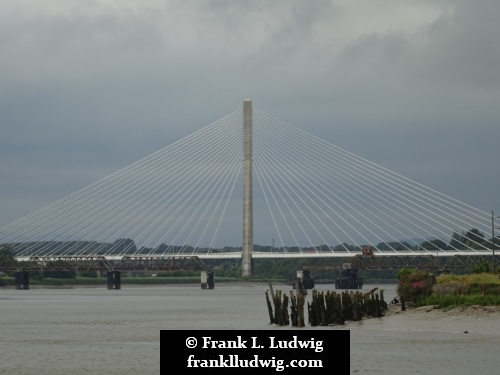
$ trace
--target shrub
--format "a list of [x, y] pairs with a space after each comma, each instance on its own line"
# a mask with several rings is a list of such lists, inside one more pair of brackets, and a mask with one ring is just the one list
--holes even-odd
[[97, 278], [97, 271], [81, 271], [79, 274], [80, 277], [85, 278]]
[[435, 282], [435, 276], [423, 270], [413, 269], [403, 269], [398, 272], [398, 285], [397, 290], [398, 294], [406, 300], [415, 303], [417, 303], [432, 293], [432, 287]]
[[485, 260], [483, 260], [483, 261], [476, 264], [470, 269], [470, 273], [473, 274], [489, 273], [490, 271], [489, 263]]

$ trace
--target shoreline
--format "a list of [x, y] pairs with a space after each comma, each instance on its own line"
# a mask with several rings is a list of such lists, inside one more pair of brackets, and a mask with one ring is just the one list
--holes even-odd
[[500, 306], [494, 305], [471, 305], [457, 306], [450, 308], [440, 308], [430, 305], [416, 307], [411, 304], [406, 304], [406, 311], [401, 311], [401, 304], [395, 304], [393, 305], [388, 305], [385, 316], [391, 316], [400, 314], [413, 316], [424, 315], [434, 316], [441, 315], [454, 316], [458, 315], [463, 316], [465, 315], [470, 316], [498, 316], [500, 319]]
[[393, 305], [389, 305], [383, 317], [364, 319], [358, 322], [346, 322], [345, 328], [354, 330], [359, 329], [382, 330], [386, 331], [450, 333], [489, 335], [500, 336], [500, 315], [500, 306], [483, 306], [479, 305], [461, 306], [449, 309], [439, 309], [432, 306], [423, 306], [419, 307], [407, 306], [405, 311], [401, 311], [401, 305], [397, 304]]

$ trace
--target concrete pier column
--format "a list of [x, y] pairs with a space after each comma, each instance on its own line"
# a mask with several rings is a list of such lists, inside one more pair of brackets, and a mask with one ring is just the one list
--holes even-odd
[[22, 289], [23, 282], [22, 281], [22, 272], [18, 271], [14, 273], [15, 281], [15, 289], [20, 290]]
[[121, 272], [119, 271], [108, 271], [107, 274], [107, 289], [121, 289]]
[[203, 270], [205, 271], [201, 271], [201, 289], [214, 289], [215, 280], [213, 271], [209, 271]]
[[114, 274], [114, 288], [117, 289], [121, 289], [121, 272], [119, 271], [115, 271]]
[[107, 274], [107, 289], [113, 289], [114, 285], [114, 272], [112, 271], [108, 271]]
[[243, 233], [242, 256], [242, 276], [251, 276], [252, 274], [253, 231], [253, 203], [252, 180], [252, 101], [249, 99], [245, 99], [243, 105], [243, 131], [244, 135], [243, 142], [243, 180]]
[[24, 290], [28, 290], [30, 289], [29, 272], [30, 271], [22, 271], [22, 283], [23, 283], [22, 287]]
[[15, 281], [15, 289], [20, 290], [28, 290], [30, 289], [29, 280], [29, 272], [27, 271], [18, 271], [14, 273]]

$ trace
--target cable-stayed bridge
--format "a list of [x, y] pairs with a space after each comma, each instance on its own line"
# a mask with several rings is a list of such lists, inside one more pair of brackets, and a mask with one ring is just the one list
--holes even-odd
[[309, 257], [347, 257], [360, 254], [363, 248], [371, 248], [376, 256], [411, 256], [492, 255], [494, 232], [491, 215], [383, 167], [253, 108], [250, 100], [245, 100], [243, 107], [164, 148], [0, 229], [0, 246], [13, 249], [18, 259], [27, 260], [33, 257], [105, 257], [109, 259], [121, 259], [125, 256], [157, 258], [195, 256], [201, 259], [242, 258], [243, 274], [251, 274], [250, 258]]

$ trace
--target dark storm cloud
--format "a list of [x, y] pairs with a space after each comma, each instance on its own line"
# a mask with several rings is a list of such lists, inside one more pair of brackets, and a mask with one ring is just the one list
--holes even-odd
[[242, 98], [251, 97], [256, 108], [344, 148], [484, 210], [499, 209], [498, 193], [500, 185], [498, 140], [500, 136], [499, 27], [495, 17], [500, 12], [499, 2], [423, 1], [344, 2], [340, 1], [178, 1], [64, 1], [32, 1], [12, 2], [0, 4], [0, 171], [4, 180], [0, 192], [5, 204], [0, 215], [0, 226], [72, 192], [187, 135], [241, 107]]

